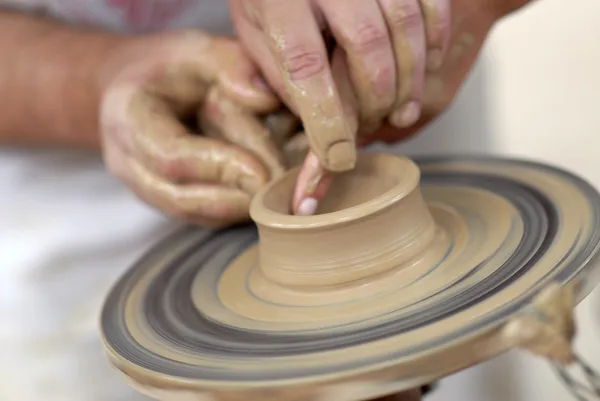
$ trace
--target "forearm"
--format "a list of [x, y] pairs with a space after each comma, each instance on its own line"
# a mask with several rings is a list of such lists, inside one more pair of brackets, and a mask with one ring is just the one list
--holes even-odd
[[0, 145], [61, 146], [98, 147], [98, 109], [105, 70], [104, 66], [109, 55], [122, 39], [112, 34], [74, 28], [42, 18], [0, 10]]

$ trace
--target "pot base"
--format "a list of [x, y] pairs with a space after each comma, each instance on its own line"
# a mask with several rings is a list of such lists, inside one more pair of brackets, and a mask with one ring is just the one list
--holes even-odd
[[253, 224], [214, 233], [192, 228], [175, 233], [153, 249], [116, 284], [105, 304], [101, 324], [109, 359], [138, 389], [156, 398], [189, 394], [205, 400], [365, 400], [420, 386], [521, 345], [515, 332], [528, 326], [515, 324], [535, 304], [538, 294], [553, 286], [573, 288], [578, 301], [594, 287], [600, 264], [600, 195], [581, 179], [557, 169], [530, 162], [489, 158], [482, 159], [466, 157], [420, 160], [422, 195], [436, 223], [436, 232], [428, 249], [399, 267], [333, 286], [285, 286], [264, 276], [258, 267], [257, 230]]

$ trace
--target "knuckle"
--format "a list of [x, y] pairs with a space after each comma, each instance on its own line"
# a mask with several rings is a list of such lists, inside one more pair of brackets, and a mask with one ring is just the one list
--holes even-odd
[[310, 49], [305, 45], [294, 45], [290, 46], [286, 46], [279, 51], [285, 71], [289, 74], [291, 80], [300, 80], [310, 78], [322, 72], [325, 68], [326, 62], [322, 54], [317, 50]]
[[408, 28], [420, 26], [423, 24], [423, 20], [420, 9], [416, 7], [409, 6], [405, 4], [397, 4], [391, 8], [388, 18], [392, 29], [399, 28], [404, 30]]
[[355, 29], [349, 38], [350, 45], [359, 53], [370, 53], [385, 46], [389, 46], [390, 42], [387, 30], [371, 22], [366, 22], [359, 25], [357, 29]]
[[179, 182], [183, 177], [185, 170], [185, 160], [182, 156], [181, 148], [176, 141], [162, 140], [150, 135], [136, 137], [136, 153], [142, 163], [150, 170], [164, 179], [171, 182]]
[[450, 31], [450, 26], [447, 22], [443, 21], [439, 21], [432, 24], [428, 28], [428, 34], [430, 42], [440, 42], [445, 41], [449, 37]]
[[181, 178], [183, 167], [181, 162], [175, 158], [166, 158], [156, 162], [155, 167], [156, 172], [165, 179], [169, 181], [177, 181]]

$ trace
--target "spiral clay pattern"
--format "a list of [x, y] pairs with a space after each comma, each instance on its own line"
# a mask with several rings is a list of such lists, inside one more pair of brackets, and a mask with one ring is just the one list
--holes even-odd
[[357, 400], [382, 395], [422, 384], [497, 355], [511, 346], [500, 339], [502, 325], [529, 305], [536, 294], [551, 283], [577, 283], [578, 301], [593, 287], [592, 273], [597, 271], [600, 240], [600, 195], [583, 180], [556, 168], [530, 162], [490, 158], [452, 157], [415, 160], [421, 170], [421, 190], [439, 228], [435, 238], [443, 250], [427, 267], [417, 264], [385, 277], [377, 292], [360, 287], [350, 300], [332, 290], [327, 302], [306, 301], [301, 294], [281, 296], [260, 291], [256, 245], [258, 238], [254, 224], [215, 232], [189, 228], [176, 232], [157, 245], [118, 282], [106, 300], [101, 322], [106, 347], [112, 364], [137, 383], [150, 383], [153, 388], [179, 388], [206, 396], [198, 399], [314, 399]]

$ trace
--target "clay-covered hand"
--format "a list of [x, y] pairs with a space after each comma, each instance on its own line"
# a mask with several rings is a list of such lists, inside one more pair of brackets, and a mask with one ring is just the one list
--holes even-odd
[[[400, 127], [408, 127], [418, 120], [423, 100], [424, 77], [426, 69], [435, 70], [441, 65], [448, 44], [450, 21], [449, 0], [230, 0], [232, 16], [241, 40], [274, 88], [301, 118], [313, 152], [325, 170], [337, 172], [351, 170], [356, 160], [356, 134], [373, 132], [388, 116], [390, 124]], [[325, 28], [335, 41], [331, 58], [327, 50]]]
[[[495, 22], [508, 13], [525, 4], [526, 0], [512, 0], [508, 2], [474, 2], [470, 0], [452, 0], [452, 9], [453, 15], [450, 40], [447, 53], [439, 71], [428, 73], [425, 80], [421, 115], [417, 122], [409, 127], [399, 128], [385, 123], [372, 134], [359, 138], [357, 146], [364, 146], [377, 141], [392, 143], [407, 139], [444, 112], [452, 102], [459, 91], [475, 62], [483, 44]], [[299, 214], [313, 214], [320, 199], [325, 195], [331, 176], [322, 170], [315, 155], [309, 154], [301, 171], [294, 199], [294, 211]]]
[[213, 227], [225, 226], [248, 218], [249, 203], [253, 194], [271, 178], [285, 171], [281, 154], [258, 115], [274, 111], [280, 105], [277, 97], [270, 91], [238, 44], [230, 39], [215, 37], [196, 31], [185, 31], [128, 40], [109, 62], [100, 118], [104, 158], [108, 169], [123, 180], [143, 200], [169, 214], [197, 224]]
[[511, 0], [480, 2], [473, 2], [469, 0], [452, 0], [452, 8], [456, 16], [452, 23], [452, 34], [447, 54], [442, 66], [438, 71], [429, 73], [425, 82], [422, 113], [418, 121], [412, 126], [400, 129], [390, 125], [383, 125], [370, 136], [361, 138], [358, 146], [365, 146], [374, 142], [394, 143], [411, 137], [426, 125], [442, 114], [449, 107], [461, 88], [476, 61], [480, 51], [494, 23], [507, 14], [527, 4], [528, 0]]

